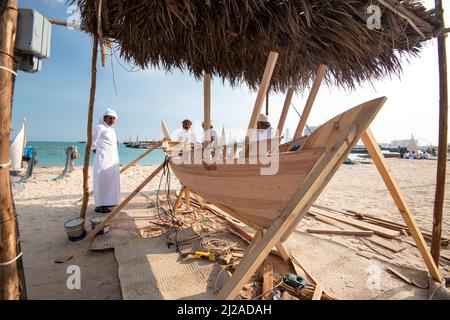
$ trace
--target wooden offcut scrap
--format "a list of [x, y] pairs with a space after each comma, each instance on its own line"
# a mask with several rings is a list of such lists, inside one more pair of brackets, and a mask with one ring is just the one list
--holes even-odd
[[369, 230], [342, 230], [322, 229], [307, 229], [307, 232], [315, 234], [324, 234], [341, 235], [345, 235], [364, 236], [371, 236], [375, 233], [374, 232]]
[[[399, 252], [407, 248], [406, 246], [395, 243], [376, 235], [372, 235], [374, 236], [367, 237], [367, 240], [383, 247], [395, 253]], [[356, 227], [346, 223], [329, 218], [313, 212], [312, 210], [307, 213], [314, 216], [318, 220], [345, 230], [352, 230], [356, 231], [359, 230], [363, 230]]]
[[364, 230], [370, 230], [380, 235], [391, 238], [394, 238], [400, 235], [400, 232], [386, 228], [361, 221], [348, 217], [341, 216], [337, 214], [331, 213], [331, 212], [315, 208], [314, 209], [310, 209], [310, 213], [311, 212], [346, 223]]

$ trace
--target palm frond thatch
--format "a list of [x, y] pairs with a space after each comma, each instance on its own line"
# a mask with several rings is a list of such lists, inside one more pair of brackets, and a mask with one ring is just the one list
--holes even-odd
[[[244, 82], [253, 89], [258, 87], [269, 51], [275, 51], [280, 54], [271, 83], [271, 90], [283, 91], [292, 85], [300, 89], [306, 87], [320, 64], [328, 64], [329, 70], [326, 80], [328, 84], [353, 88], [364, 81], [371, 81], [401, 72], [400, 60], [402, 56], [417, 56], [423, 44], [433, 36], [433, 31], [425, 27], [422, 35], [405, 19], [374, 0], [193, 0], [103, 0], [102, 11], [102, 35], [111, 38], [118, 46], [121, 56], [127, 61], [143, 68], [156, 67], [170, 71], [176, 68], [187, 70], [199, 79], [206, 72], [229, 81], [233, 86]], [[75, 0], [81, 11], [83, 28], [92, 33], [97, 33], [97, 10], [98, 0]], [[409, 12], [429, 25], [436, 26], [434, 11], [428, 10], [417, 0], [387, 0], [391, 2], [399, 2]], [[372, 4], [379, 5], [382, 13], [381, 30], [367, 28], [367, 7]]]

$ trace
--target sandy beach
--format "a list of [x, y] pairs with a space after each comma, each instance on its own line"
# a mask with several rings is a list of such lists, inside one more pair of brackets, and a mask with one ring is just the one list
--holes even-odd
[[[90, 251], [88, 243], [78, 242], [72, 243], [67, 238], [64, 227], [64, 222], [79, 215], [79, 205], [75, 203], [81, 197], [82, 185], [82, 170], [78, 166], [73, 173], [60, 181], [52, 180], [61, 172], [61, 168], [37, 168], [34, 178], [26, 183], [13, 186], [14, 198], [19, 220], [19, 225], [28, 294], [28, 299], [122, 299], [117, 272], [117, 266], [112, 250], [99, 251]], [[354, 165], [342, 165], [316, 203], [342, 210], [349, 209], [402, 223], [402, 218], [383, 183], [374, 165], [368, 161]], [[425, 231], [431, 232], [436, 168], [437, 161], [388, 159], [388, 162], [420, 227]], [[126, 171], [121, 177], [122, 199], [151, 173], [155, 166], [138, 166]], [[416, 248], [411, 246], [396, 256], [396, 263], [412, 266], [423, 269], [424, 265]], [[82, 279], [81, 290], [69, 290], [66, 285], [66, 281], [69, 276], [66, 272], [69, 265], [79, 265], [82, 271]], [[158, 189], [159, 179], [155, 178], [128, 206], [144, 208], [149, 204], [146, 196]], [[346, 236], [314, 235], [341, 243], [357, 251], [362, 245], [358, 238]], [[318, 226], [326, 225], [307, 215], [297, 228], [301, 230]], [[450, 236], [450, 221], [444, 216], [443, 235]], [[449, 187], [447, 189], [444, 214], [448, 215], [450, 207]], [[176, 189], [180, 187], [173, 174], [171, 188]], [[94, 214], [91, 201], [87, 219]], [[449, 255], [450, 249], [442, 247], [442, 252]], [[54, 263], [58, 260], [70, 259], [63, 263]], [[441, 271], [448, 274], [448, 266]]]

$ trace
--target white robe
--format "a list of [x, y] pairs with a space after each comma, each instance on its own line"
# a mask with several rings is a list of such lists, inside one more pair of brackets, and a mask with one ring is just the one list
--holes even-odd
[[114, 128], [101, 121], [93, 128], [92, 143], [92, 150], [96, 150], [93, 169], [94, 202], [96, 207], [103, 206], [114, 206], [120, 204], [120, 167], [116, 134]]
[[183, 129], [179, 129], [177, 132], [176, 137], [176, 141], [184, 143], [196, 143], [196, 138], [194, 133], [192, 130], [192, 129], [187, 130]]

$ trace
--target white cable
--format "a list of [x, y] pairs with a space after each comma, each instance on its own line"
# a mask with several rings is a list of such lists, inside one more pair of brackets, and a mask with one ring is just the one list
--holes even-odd
[[5, 266], [13, 263], [22, 256], [22, 252], [21, 251], [19, 255], [18, 255], [13, 259], [9, 261], [0, 263], [0, 266]]
[[17, 73], [13, 70], [3, 66], [0, 66], [0, 69], [2, 69], [11, 73], [16, 76], [17, 76]]
[[0, 170], [1, 168], [5, 168], [9, 167], [9, 166], [11, 163], [10, 159], [7, 163], [0, 163]]

